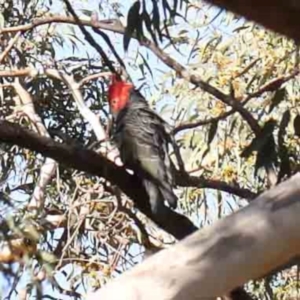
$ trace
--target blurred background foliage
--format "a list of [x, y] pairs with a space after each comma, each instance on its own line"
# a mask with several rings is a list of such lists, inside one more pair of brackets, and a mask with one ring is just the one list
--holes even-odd
[[[125, 27], [125, 35], [105, 31], [133, 81], [147, 98], [151, 106], [172, 125], [188, 173], [196, 177], [223, 182], [258, 193], [271, 187], [265, 168], [271, 166], [279, 182], [297, 172], [299, 167], [299, 138], [300, 134], [298, 57], [299, 51], [294, 42], [234, 15], [199, 1], [156, 0], [135, 2], [129, 1], [87, 1], [71, 1], [78, 15], [85, 21], [119, 20]], [[154, 247], [145, 242], [138, 219], [147, 224], [152, 222], [134, 209], [131, 201], [119, 193], [103, 179], [61, 165], [54, 165], [54, 171], [43, 192], [43, 206], [32, 210], [33, 195], [47, 161], [40, 155], [22, 148], [0, 143], [1, 220], [1, 287], [3, 299], [43, 297], [78, 298], [87, 291], [101, 286], [108, 280], [142, 260], [145, 250]], [[55, 16], [66, 16], [67, 9], [61, 0], [6, 0], [0, 2], [0, 49], [3, 54], [15, 38], [13, 45], [5, 57], [1, 57], [0, 82], [1, 119], [6, 119], [41, 133], [39, 128], [24, 107], [32, 105], [35, 116], [39, 117], [49, 136], [58, 141], [90, 147], [96, 140], [92, 127], [63, 81], [49, 77], [41, 71], [47, 68], [59, 70], [71, 76], [77, 83], [90, 75], [109, 70], [96, 51], [87, 42], [77, 26], [63, 22], [48, 21]], [[180, 199], [179, 211], [188, 216], [200, 227], [207, 225], [247, 204], [247, 200], [220, 190], [217, 185], [214, 190], [195, 185], [175, 190]], [[174, 69], [167, 67], [151, 49], [142, 46], [149, 42], [185, 67], [191, 73], [243, 104], [262, 129], [259, 135], [255, 134], [243, 116], [210, 93], [204, 91], [185, 79]], [[289, 299], [297, 290], [297, 268], [294, 267], [258, 282], [250, 282], [247, 288], [261, 299]], [[107, 80], [97, 78], [89, 81], [80, 87], [85, 106], [98, 116], [105, 130], [109, 130], [109, 113], [106, 96]], [[163, 248], [174, 243], [174, 239], [152, 224], [147, 229], [153, 236], [155, 248]], [[90, 30], [98, 44], [102, 47], [117, 68], [118, 62], [108, 43]], [[31, 103], [25, 103], [14, 87], [15, 82], [20, 82], [30, 96]], [[7, 75], [4, 71], [21, 71], [27, 68], [36, 72], [38, 76]], [[44, 25], [26, 28], [42, 19], [46, 20]]]

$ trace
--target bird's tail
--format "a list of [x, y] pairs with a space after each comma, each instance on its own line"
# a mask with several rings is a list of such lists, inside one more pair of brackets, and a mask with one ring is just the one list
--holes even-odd
[[147, 179], [143, 179], [143, 184], [148, 194], [151, 207], [151, 211], [156, 214], [163, 210], [159, 209], [164, 206], [164, 201], [167, 201], [170, 207], [174, 209], [178, 208], [177, 207], [177, 198], [172, 189], [171, 185], [167, 183], [161, 183], [155, 182], [152, 180]]
[[170, 184], [164, 183], [166, 184], [162, 184], [159, 188], [160, 192], [165, 200], [167, 201], [171, 208], [176, 209], [177, 207], [177, 198], [173, 191], [172, 186]]
[[164, 210], [160, 208], [166, 205], [164, 205], [164, 201], [167, 201], [170, 207], [174, 209], [176, 209], [177, 205], [177, 198], [173, 192], [172, 187], [168, 184], [159, 184], [151, 180], [143, 179], [143, 184], [148, 194], [151, 207], [151, 211], [155, 214], [157, 214], [162, 211]]

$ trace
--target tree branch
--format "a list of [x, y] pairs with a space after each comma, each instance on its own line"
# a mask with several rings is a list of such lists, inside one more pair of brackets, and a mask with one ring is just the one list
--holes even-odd
[[[37, 180], [31, 199], [27, 207], [30, 209], [40, 210], [44, 208], [45, 192], [47, 185], [53, 177], [55, 175], [58, 165], [56, 161], [50, 158], [46, 158], [41, 167], [39, 177]], [[36, 131], [41, 135], [49, 138], [50, 136], [40, 117], [37, 113], [34, 106], [32, 98], [28, 91], [22, 86], [18, 78], [17, 77], [12, 85], [20, 100], [20, 103], [22, 107], [22, 111], [27, 115]]]
[[122, 298], [134, 300], [163, 299], [177, 300], [186, 299], [192, 300], [201, 299], [213, 299], [252, 279], [257, 279], [279, 266], [286, 263], [299, 254], [300, 240], [299, 232], [300, 222], [299, 216], [300, 212], [300, 176], [299, 174], [269, 191], [264, 193], [248, 206], [229, 216], [218, 221], [213, 225], [197, 232], [169, 249], [160, 251], [122, 276], [112, 281], [95, 293], [90, 294], [86, 299], [90, 300], [107, 299], [113, 300]]
[[[128, 174], [124, 168], [117, 166], [100, 154], [98, 154], [93, 151], [76, 146], [58, 143], [49, 138], [41, 136], [33, 132], [18, 125], [2, 120], [0, 123], [0, 141], [10, 144], [26, 148], [39, 153], [46, 157], [50, 157], [63, 165], [101, 177], [103, 177], [112, 183], [117, 185], [124, 193], [134, 201], [137, 207], [151, 219], [165, 230], [173, 235], [179, 240], [197, 230], [197, 227], [187, 218], [179, 214], [165, 206], [159, 216], [152, 216], [149, 204], [148, 196], [141, 183], [138, 177]], [[191, 176], [177, 177], [178, 185], [185, 186], [191, 186], [194, 184], [202, 188], [212, 188], [234, 193], [242, 197], [246, 196], [253, 197], [253, 193], [245, 189], [240, 189], [229, 185], [223, 182], [219, 182], [201, 179]]]
[[[244, 97], [241, 101], [241, 102], [243, 106], [247, 104], [252, 98], [255, 98], [260, 96], [266, 92], [270, 92], [274, 91], [278, 89], [286, 82], [296, 77], [300, 72], [299, 68], [297, 68], [290, 74], [282, 76], [276, 78], [271, 80], [262, 86], [256, 91], [245, 96]], [[204, 120], [200, 120], [195, 122], [189, 122], [183, 123], [177, 126], [173, 129], [173, 134], [177, 134], [179, 132], [184, 130], [191, 129], [201, 126], [207, 125], [224, 119], [233, 114], [237, 112], [234, 108], [229, 111], [224, 113], [217, 117]]]
[[140, 43], [149, 49], [169, 67], [176, 71], [177, 75], [185, 79], [201, 89], [206, 92], [212, 95], [229, 106], [230, 106], [242, 116], [256, 135], [260, 133], [261, 129], [257, 121], [247, 109], [241, 103], [231, 96], [225, 94], [219, 90], [208, 83], [202, 80], [200, 76], [192, 74], [182, 65], [176, 61], [163, 51], [159, 48], [152, 42], [149, 40], [145, 39]]
[[0, 123], [0, 141], [13, 145], [17, 145], [39, 153], [46, 157], [50, 157], [63, 165], [101, 177], [103, 177], [112, 183], [117, 185], [127, 196], [131, 198], [139, 209], [165, 230], [176, 237], [177, 239], [181, 239], [186, 236], [197, 230], [197, 229], [189, 219], [179, 214], [165, 206], [158, 217], [152, 215], [147, 194], [142, 185], [138, 177], [128, 174], [125, 169], [117, 166], [100, 154], [90, 150], [82, 148], [78, 146], [63, 144], [56, 142], [49, 138], [41, 136], [33, 132], [18, 125], [2, 120]]
[[[76, 82], [72, 76], [68, 75], [64, 72], [53, 69], [46, 69], [45, 74], [52, 78], [55, 78], [62, 81], [67, 86], [71, 93], [75, 102], [80, 113], [86, 121], [90, 123], [98, 142], [100, 142], [100, 146], [99, 151], [116, 164], [120, 166], [123, 164], [119, 156], [119, 152], [115, 146], [114, 148], [108, 140], [107, 135], [103, 126], [100, 121], [100, 117], [96, 116], [94, 112], [90, 110], [84, 102], [82, 94], [80, 90], [81, 82]], [[104, 76], [108, 74], [107, 72], [103, 72], [101, 75]], [[100, 75], [98, 73], [98, 78]]]
[[[241, 114], [241, 115], [247, 122], [255, 134], [259, 134], [261, 129], [257, 121], [247, 109], [238, 101], [229, 95], [224, 94], [219, 90], [208, 83], [202, 80], [200, 76], [192, 74], [182, 65], [171, 57], [147, 38], [142, 38], [144, 39], [139, 43], [150, 50], [162, 61], [169, 67], [175, 71], [176, 71], [177, 75], [185, 79], [206, 92], [207, 92], [226, 104], [230, 106]], [[27, 31], [39, 26], [56, 22], [57, 23], [66, 23], [78, 25], [78, 22], [73, 17], [57, 16], [52, 16], [46, 18], [33, 20], [32, 23], [20, 26], [0, 29], [0, 34], [3, 33], [19, 31]], [[93, 20], [80, 20], [80, 25], [89, 26], [93, 28], [97, 28], [111, 31], [116, 33], [125, 34], [125, 29], [119, 20], [107, 20], [103, 21]]]
[[[67, 8], [68, 12], [72, 15], [84, 36], [85, 38], [94, 49], [98, 52], [104, 63], [109, 69], [112, 73], [117, 73], [113, 65], [105, 52], [98, 44], [92, 36], [85, 28], [81, 21], [75, 12], [72, 6], [68, 0], [63, 0]], [[93, 20], [91, 20], [92, 24]]]
[[241, 0], [206, 0], [206, 1], [219, 6], [223, 7], [236, 13], [244, 16], [263, 25], [272, 30], [276, 31], [280, 33], [288, 36], [296, 41], [300, 41], [300, 24], [299, 20], [300, 8], [300, 2], [291, 0], [253, 0], [249, 1]]
[[0, 58], [0, 63], [1, 65], [3, 61], [19, 38], [21, 34], [21, 32], [17, 32], [13, 38], [12, 38], [3, 52], [1, 53]]
[[188, 187], [208, 188], [213, 189], [219, 190], [225, 192], [250, 200], [254, 199], [257, 195], [258, 194], [254, 193], [247, 189], [225, 183], [225, 182], [208, 179], [205, 179], [201, 177], [191, 176], [187, 174], [182, 174], [181, 172], [177, 172], [176, 175], [176, 182], [179, 186]]
[[201, 120], [194, 122], [187, 122], [180, 124], [173, 129], [173, 134], [176, 134], [184, 130], [192, 129], [201, 126], [208, 125], [212, 123], [217, 122], [221, 120], [225, 119], [236, 112], [236, 110], [232, 109], [231, 110], [222, 114], [217, 117], [205, 119], [206, 120]]

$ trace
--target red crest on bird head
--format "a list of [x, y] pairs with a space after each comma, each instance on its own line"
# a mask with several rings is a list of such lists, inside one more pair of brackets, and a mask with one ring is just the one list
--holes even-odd
[[133, 84], [123, 81], [122, 80], [117, 78], [115, 74], [112, 75], [111, 83], [108, 90], [108, 99], [111, 111], [113, 114], [117, 114], [119, 112], [125, 107], [129, 100], [130, 96], [130, 92], [133, 87]]

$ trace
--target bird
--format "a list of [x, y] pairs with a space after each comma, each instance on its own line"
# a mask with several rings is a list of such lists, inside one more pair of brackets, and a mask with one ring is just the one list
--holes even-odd
[[166, 201], [172, 209], [176, 209], [177, 205], [177, 198], [173, 190], [175, 186], [174, 167], [171, 161], [168, 151], [168, 147], [172, 140], [170, 133], [170, 125], [166, 122], [153, 110], [149, 106], [146, 100], [138, 90], [136, 90], [133, 84], [113, 75], [108, 90], [108, 101], [113, 118], [113, 122], [112, 139], [119, 150], [121, 159], [126, 167], [132, 170], [140, 179], [148, 195], [152, 213], [159, 214]]

